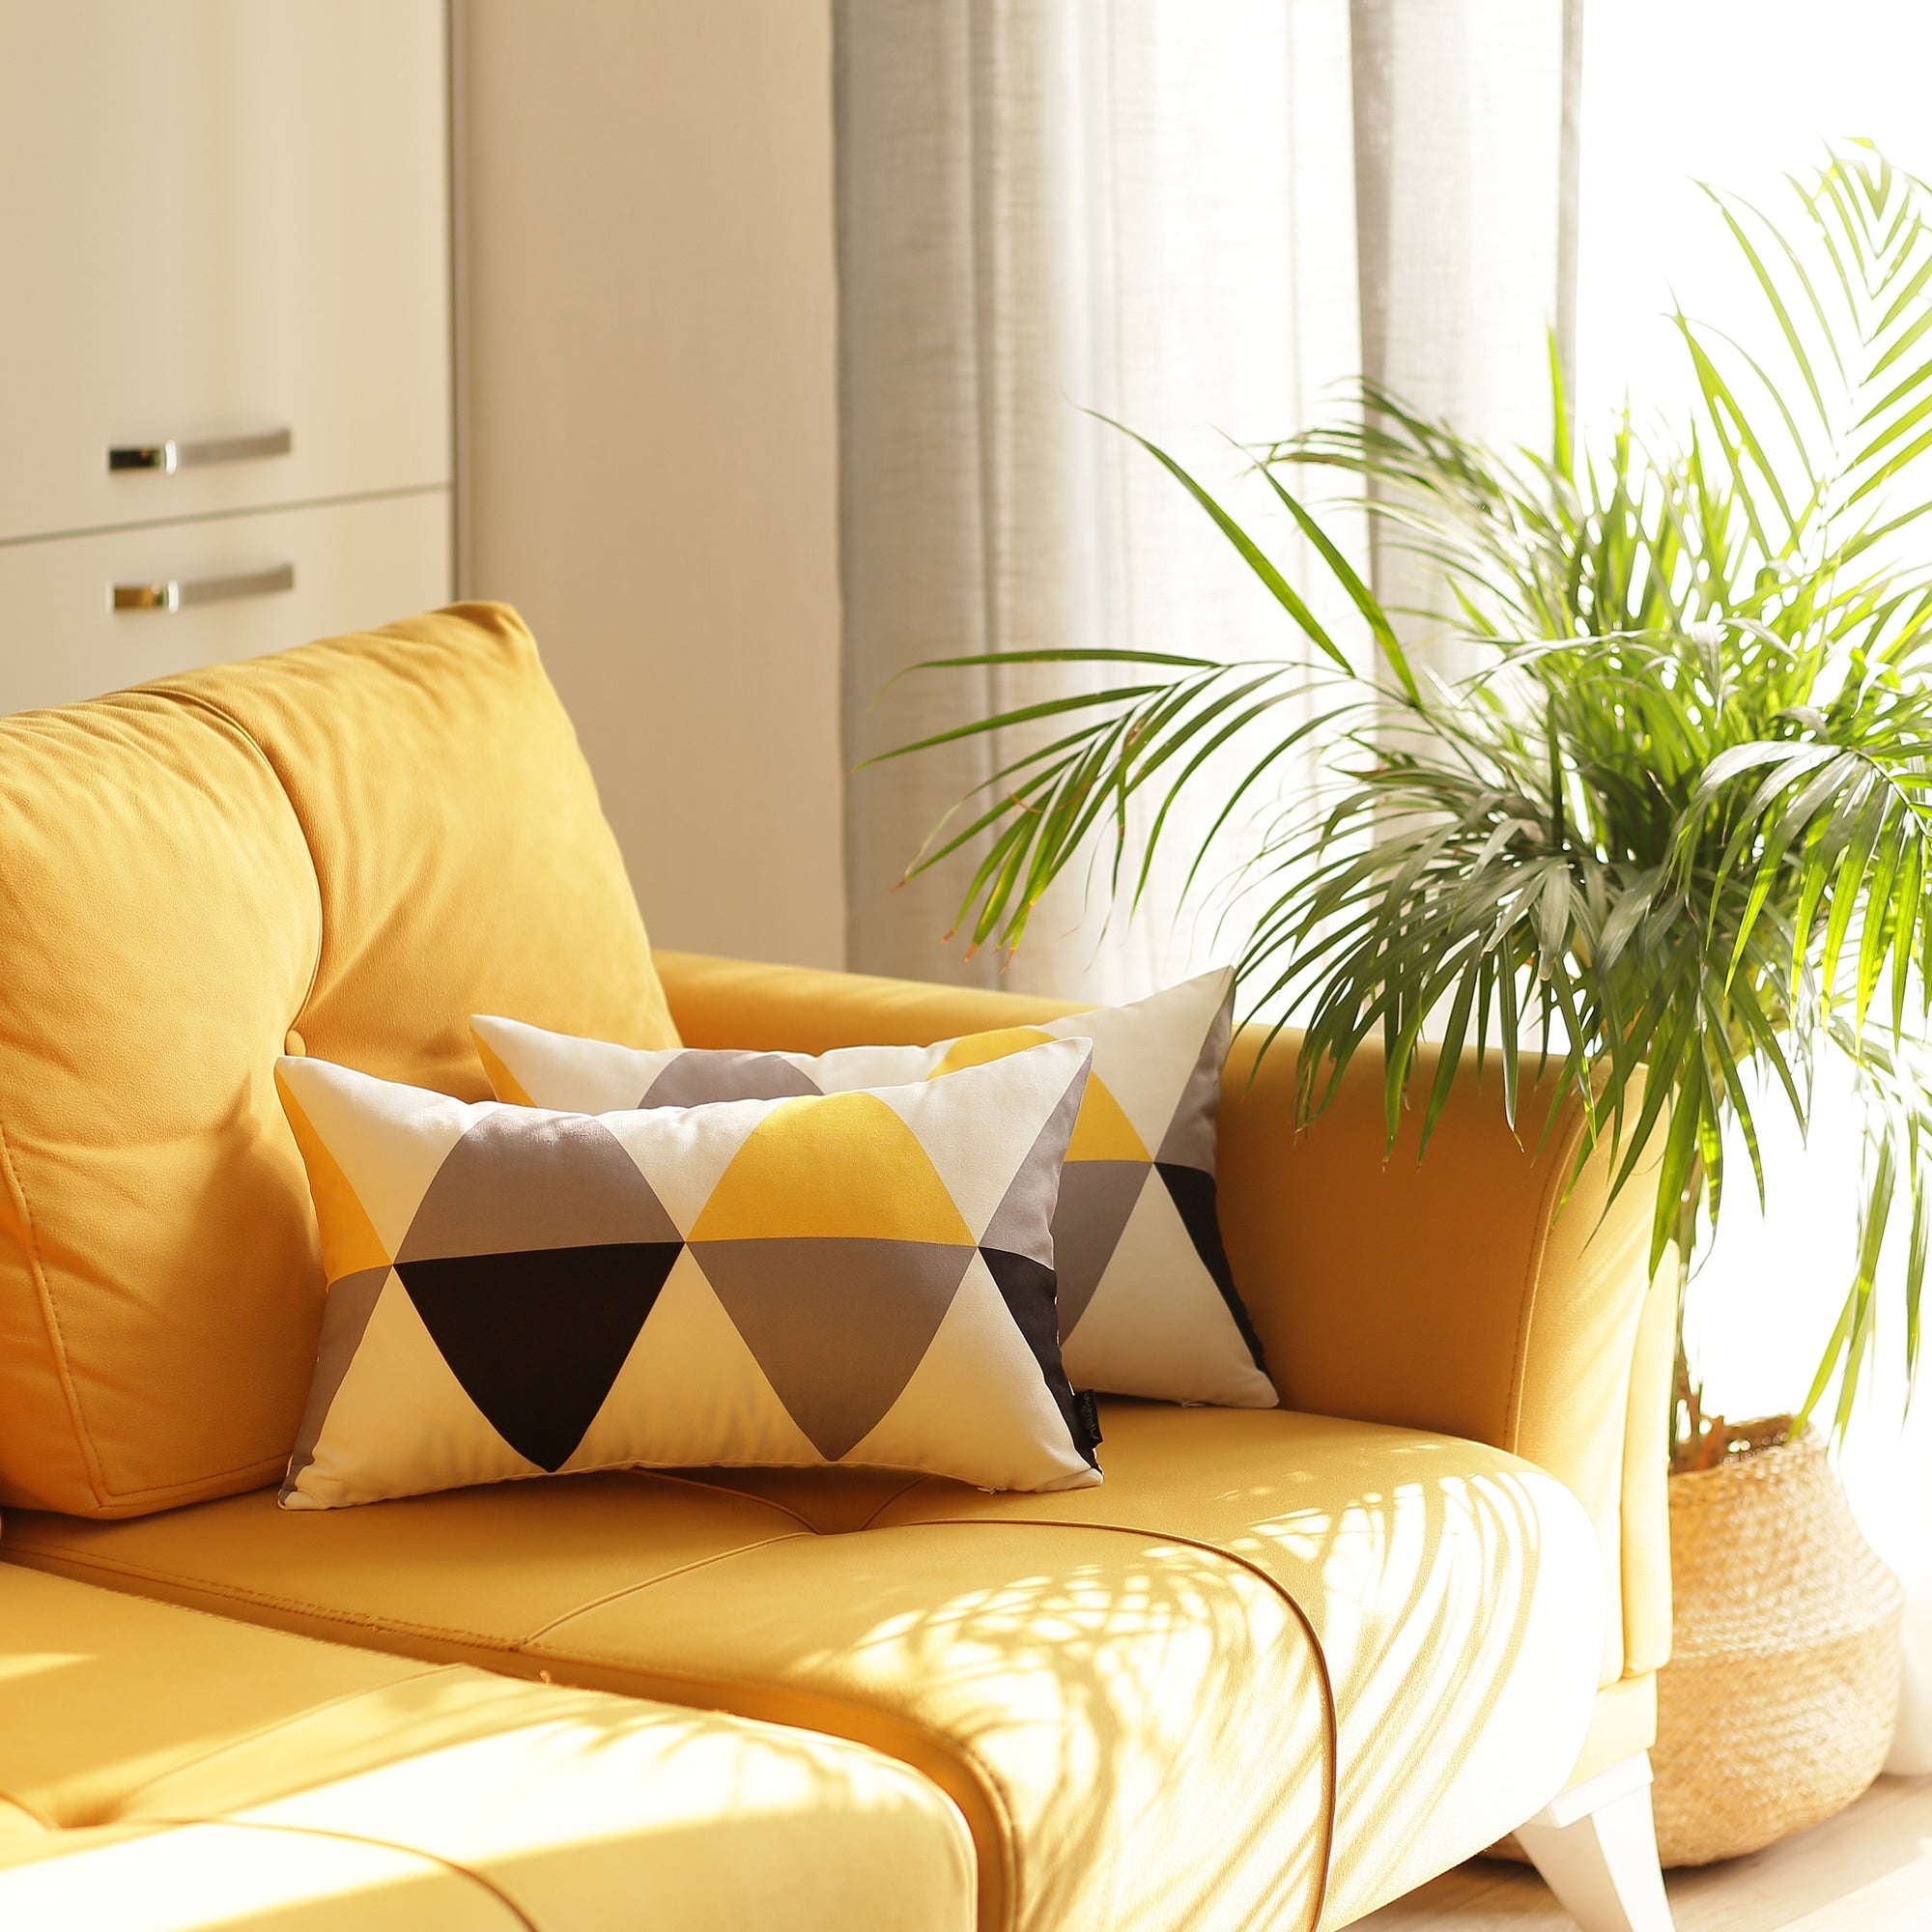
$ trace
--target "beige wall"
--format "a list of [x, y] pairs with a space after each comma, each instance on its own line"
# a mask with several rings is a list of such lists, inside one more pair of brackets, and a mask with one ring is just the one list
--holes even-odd
[[825, 965], [842, 961], [836, 460], [836, 371], [829, 7], [821, 0], [458, 0], [459, 278], [466, 286], [467, 588], [517, 603], [531, 623], [590, 758], [658, 944]]

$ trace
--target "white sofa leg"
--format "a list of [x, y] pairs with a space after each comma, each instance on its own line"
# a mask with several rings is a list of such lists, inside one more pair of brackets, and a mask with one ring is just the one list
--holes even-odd
[[1672, 1919], [1659, 1862], [1650, 1796], [1651, 1771], [1647, 1753], [1638, 1753], [1562, 1795], [1516, 1832], [1517, 1841], [1583, 1932], [1672, 1932]]

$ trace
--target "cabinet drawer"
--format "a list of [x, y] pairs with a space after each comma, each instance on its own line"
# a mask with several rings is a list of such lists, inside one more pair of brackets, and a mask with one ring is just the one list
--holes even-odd
[[[0, 0], [0, 254], [9, 297], [0, 311], [0, 539], [450, 481], [451, 468], [446, 74], [443, 0], [173, 0], [156, 7], [113, 0]], [[109, 470], [109, 448], [255, 439], [286, 428], [292, 451], [183, 467], [173, 474]]]
[[[374, 627], [449, 601], [451, 578], [449, 492], [440, 489], [407, 497], [0, 547], [0, 712], [67, 703], [204, 664], [254, 656], [327, 636]], [[114, 586], [159, 586], [182, 585], [184, 604], [178, 611], [112, 609]], [[271, 578], [285, 568], [293, 571], [293, 587], [196, 603], [195, 588]]]

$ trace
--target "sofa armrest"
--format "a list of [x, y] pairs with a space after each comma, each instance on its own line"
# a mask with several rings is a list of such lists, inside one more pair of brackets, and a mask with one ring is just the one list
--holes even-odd
[[[1280, 1037], [1257, 1065], [1258, 1029], [1238, 1037], [1225, 1075], [1219, 1135], [1219, 1214], [1237, 1284], [1252, 1312], [1287, 1406], [1468, 1436], [1520, 1455], [1557, 1475], [1580, 1497], [1597, 1528], [1607, 1591], [1604, 1681], [1656, 1668], [1668, 1655], [1669, 1607], [1664, 1458], [1675, 1300], [1668, 1278], [1646, 1280], [1653, 1176], [1641, 1169], [1611, 1204], [1607, 1155], [1593, 1154], [1567, 1203], [1559, 1195], [1584, 1125], [1574, 1102], [1544, 1141], [1549, 1089], [1525, 1082], [1520, 1100], [1520, 1142], [1505, 1120], [1497, 1068], [1481, 1084], [1466, 1054], [1424, 1159], [1417, 1160], [1420, 1107], [1413, 1107], [1385, 1161], [1381, 1053], [1359, 1052], [1327, 1108], [1303, 1133], [1294, 1129], [1296, 1035]], [[1433, 1050], [1423, 1051], [1415, 1090], [1427, 1094], [1436, 1073]]]
[[[1305, 1133], [1294, 1130], [1295, 1035], [1284, 1035], [1256, 1066], [1259, 1032], [1238, 1036], [1224, 1079], [1219, 1155], [1219, 1216], [1237, 1285], [1255, 1321], [1285, 1406], [1470, 1437], [1520, 1455], [1557, 1475], [1580, 1497], [1597, 1527], [1607, 1595], [1604, 1682], [1653, 1670], [1668, 1657], [1669, 1603], [1664, 1462], [1674, 1303], [1668, 1281], [1645, 1281], [1651, 1186], [1642, 1172], [1608, 1205], [1606, 1158], [1594, 1154], [1567, 1205], [1558, 1192], [1583, 1125], [1575, 1106], [1539, 1146], [1548, 1090], [1524, 1084], [1521, 1143], [1505, 1122], [1496, 1069], [1479, 1086], [1471, 1062], [1460, 1071], [1425, 1159], [1417, 1162], [1415, 1112], [1384, 1161], [1380, 1054], [1358, 1054], [1329, 1107]], [[858, 1043], [926, 1043], [950, 1035], [1063, 1016], [1083, 1003], [662, 952], [657, 956], [671, 1012], [689, 1044], [817, 1052]], [[1435, 1064], [1425, 1052], [1417, 1079], [1426, 1093]]]
[[657, 951], [653, 954], [679, 1035], [687, 1045], [818, 1053], [857, 1044], [926, 1044], [955, 1035], [1062, 1017], [1094, 1005], [927, 982]]

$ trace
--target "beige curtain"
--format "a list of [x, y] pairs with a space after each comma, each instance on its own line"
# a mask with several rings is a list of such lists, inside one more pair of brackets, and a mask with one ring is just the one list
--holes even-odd
[[[835, 0], [840, 331], [844, 732], [848, 767], [910, 738], [1076, 687], [1087, 667], [900, 675], [923, 660], [1038, 646], [1113, 644], [1261, 658], [1294, 648], [1280, 611], [1171, 479], [1082, 408], [1114, 416], [1175, 450], [1305, 579], [1313, 574], [1227, 441], [1282, 436], [1339, 407], [1340, 386], [1366, 368], [1479, 432], [1542, 434], [1544, 330], [1558, 314], [1563, 247], [1565, 6], [1543, 0]], [[849, 961], [855, 969], [992, 984], [1001, 963], [946, 938], [971, 864], [892, 890], [924, 835], [1015, 748], [982, 739], [850, 775], [846, 799]], [[1176, 907], [1187, 834], [1212, 815], [1204, 796], [1136, 921], [1125, 922], [1101, 870], [1049, 895], [1004, 983], [1102, 999], [1127, 999], [1233, 951], [1210, 915]]]

